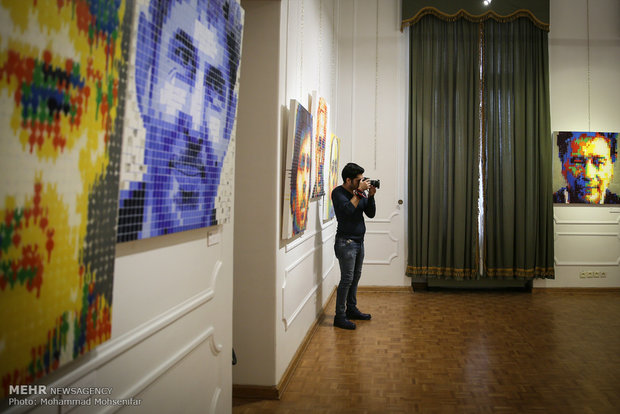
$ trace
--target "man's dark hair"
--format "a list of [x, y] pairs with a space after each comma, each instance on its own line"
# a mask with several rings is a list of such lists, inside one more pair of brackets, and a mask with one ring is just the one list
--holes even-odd
[[[563, 161], [563, 159], [568, 150], [569, 145], [570, 141], [577, 137], [574, 132], [563, 132], [558, 133], [557, 137], [558, 155], [561, 161]], [[597, 132], [589, 137], [593, 138], [597, 136], [605, 139], [609, 146], [611, 155], [612, 163], [615, 163], [617, 156], [617, 141], [618, 133], [609, 133]]]
[[363, 174], [365, 170], [360, 166], [354, 163], [349, 163], [347, 164], [346, 164], [342, 171], [342, 177], [344, 182], [346, 182], [347, 177], [348, 178], [352, 180], [356, 178], [359, 174]]

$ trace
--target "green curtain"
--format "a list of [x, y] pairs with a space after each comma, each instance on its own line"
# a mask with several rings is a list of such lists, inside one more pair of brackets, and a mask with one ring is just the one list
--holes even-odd
[[548, 33], [539, 29], [529, 19], [519, 19], [513, 22], [501, 23], [490, 20], [484, 21], [483, 48], [483, 107], [484, 185], [484, 268], [486, 277], [503, 278], [553, 278], [553, 229], [551, 153], [552, 149], [549, 108], [548, 49]]
[[479, 25], [465, 20], [446, 22], [429, 15], [424, 17], [410, 29], [410, 84], [411, 88], [409, 146], [409, 254], [407, 274], [411, 276], [462, 279], [476, 278], [478, 274], [478, 205], [479, 115], [479, 54], [478, 49]]

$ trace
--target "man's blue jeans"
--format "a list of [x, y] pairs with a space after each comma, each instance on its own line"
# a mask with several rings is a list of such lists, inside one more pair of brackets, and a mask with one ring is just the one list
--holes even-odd
[[336, 318], [346, 318], [346, 312], [347, 308], [350, 310], [357, 309], [357, 300], [356, 298], [358, 283], [361, 276], [362, 265], [364, 257], [364, 244], [350, 239], [338, 238], [337, 236], [334, 247], [335, 254], [339, 262], [341, 274], [341, 279], [337, 289], [336, 310]]

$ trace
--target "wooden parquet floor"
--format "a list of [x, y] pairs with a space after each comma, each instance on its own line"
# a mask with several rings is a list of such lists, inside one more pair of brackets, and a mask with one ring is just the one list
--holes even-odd
[[372, 313], [372, 321], [358, 321], [356, 331], [346, 331], [332, 327], [334, 298], [328, 306], [328, 311], [305, 351], [281, 400], [233, 400], [233, 413], [563, 413], [620, 413], [620, 292], [584, 292], [538, 293], [483, 291], [449, 291], [412, 293], [404, 292], [359, 292], [357, 301], [361, 310]]

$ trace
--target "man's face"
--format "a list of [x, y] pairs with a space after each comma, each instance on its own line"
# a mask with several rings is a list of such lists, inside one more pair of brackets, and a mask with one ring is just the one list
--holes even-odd
[[360, 180], [361, 182], [363, 179], [363, 174], [359, 174], [355, 177], [357, 178], [351, 179], [347, 178], [347, 182], [349, 183], [349, 188], [352, 190], [357, 190], [360, 184]]
[[159, 196], [168, 202], [172, 215], [180, 221], [177, 225], [184, 227], [199, 224], [210, 211], [217, 192], [217, 183], [207, 178], [219, 177], [222, 161], [228, 146], [229, 136], [225, 136], [226, 115], [229, 91], [224, 19], [207, 16], [207, 2], [200, 0], [174, 1], [162, 27], [158, 63], [154, 71], [147, 108], [149, 118], [146, 159], [149, 174], [154, 173], [156, 182], [164, 189]]
[[300, 228], [304, 228], [306, 220], [309, 197], [309, 191], [311, 167], [311, 131], [308, 131], [303, 137], [297, 162], [296, 189], [295, 202], [294, 206], [296, 222]]
[[562, 172], [566, 180], [571, 197], [577, 197], [580, 202], [594, 204], [600, 203], [604, 200], [605, 192], [613, 177], [613, 167], [609, 145], [605, 139], [601, 137], [582, 136], [572, 139], [569, 144], [567, 152], [564, 156], [562, 166]]

